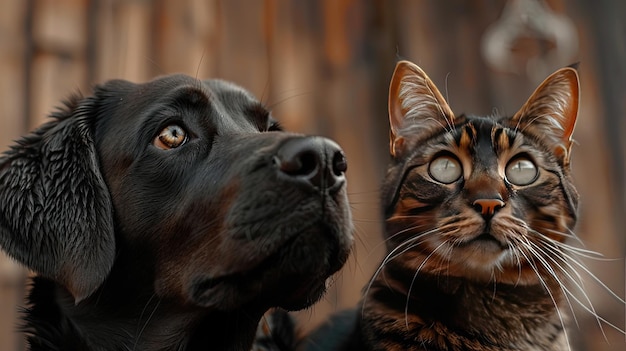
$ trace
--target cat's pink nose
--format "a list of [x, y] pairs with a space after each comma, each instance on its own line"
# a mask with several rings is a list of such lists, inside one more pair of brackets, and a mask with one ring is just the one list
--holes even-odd
[[492, 217], [498, 210], [505, 206], [505, 202], [501, 200], [497, 199], [476, 199], [472, 204], [477, 211], [483, 215], [483, 217], [488, 218]]

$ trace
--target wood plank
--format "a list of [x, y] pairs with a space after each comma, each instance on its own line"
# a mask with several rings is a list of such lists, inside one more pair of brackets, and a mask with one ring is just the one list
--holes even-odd
[[31, 89], [29, 99], [31, 108], [31, 116], [29, 116], [29, 126], [33, 127], [43, 122], [52, 110], [60, 105], [60, 100], [64, 99], [69, 95], [85, 89], [86, 75], [85, 47], [86, 41], [86, 2], [78, 0], [35, 0], [34, 7], [32, 37], [34, 50], [29, 85]]
[[93, 11], [95, 17], [89, 20], [97, 22], [94, 38], [96, 42], [93, 55], [96, 61], [94, 65], [93, 83], [101, 83], [106, 80], [119, 78], [139, 82], [146, 81], [159, 71], [153, 57], [152, 42], [153, 19], [152, 12], [152, 1], [127, 1], [103, 0], [98, 2]]
[[225, 79], [232, 81], [241, 85], [261, 99], [264, 95], [269, 79], [268, 48], [264, 30], [265, 3], [261, 1], [235, 0], [225, 0], [219, 2], [218, 11], [218, 41], [214, 52], [209, 53], [217, 58], [216, 76]]
[[[25, 59], [27, 48], [27, 40], [24, 30], [28, 16], [27, 2], [22, 0], [5, 0], [2, 4], [2, 11], [0, 11], [0, 78], [0, 132], [0, 151], [4, 151], [15, 140], [26, 131], [27, 123], [26, 103], [27, 95], [25, 78], [26, 74]], [[0, 350], [20, 350], [24, 347], [22, 338], [14, 332], [18, 322], [18, 307], [22, 305], [25, 270], [0, 250]]]
[[202, 79], [216, 75], [218, 57], [217, 53], [218, 12], [219, 8], [217, 0], [206, 1], [202, 0], [184, 0], [178, 2], [168, 1], [161, 2], [156, 11], [155, 35], [153, 39], [155, 50], [155, 55], [154, 59], [157, 64], [158, 74], [183, 73]]
[[25, 74], [24, 59], [26, 51], [26, 38], [23, 30], [27, 15], [26, 2], [19, 0], [8, 0], [3, 3], [3, 11], [0, 11], [0, 63], [0, 95], [0, 131], [0, 150], [3, 150], [26, 129], [26, 117], [25, 113], [26, 89], [24, 78]]
[[317, 118], [317, 97], [316, 90], [319, 84], [319, 74], [320, 70], [316, 58], [316, 52], [318, 45], [315, 38], [314, 29], [311, 22], [318, 20], [308, 10], [306, 3], [296, 3], [286, 0], [267, 1], [267, 12], [268, 20], [265, 27], [267, 32], [268, 44], [269, 93], [262, 98], [273, 111], [284, 127], [288, 130], [311, 134], [320, 133]]

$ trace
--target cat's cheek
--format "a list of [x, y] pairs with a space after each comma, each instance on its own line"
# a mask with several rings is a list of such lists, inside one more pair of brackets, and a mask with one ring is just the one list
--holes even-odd
[[[549, 205], [538, 207], [537, 212], [529, 222], [532, 229], [553, 240], [561, 242], [565, 241], [570, 236], [568, 234], [575, 224], [575, 218], [572, 217], [564, 210], [562, 205], [558, 204], [549, 204]], [[560, 203], [564, 202], [561, 198]]]

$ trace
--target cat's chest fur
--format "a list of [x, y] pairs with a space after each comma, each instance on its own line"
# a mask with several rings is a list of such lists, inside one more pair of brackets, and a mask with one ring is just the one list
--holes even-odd
[[[362, 326], [361, 334], [364, 344], [370, 350], [428, 350], [432, 351], [447, 350], [483, 351], [522, 350], [563, 350], [568, 348], [563, 330], [564, 314], [556, 312], [552, 299], [561, 296], [551, 296], [541, 287], [522, 289], [509, 285], [496, 285], [474, 284], [461, 279], [426, 276], [414, 278], [396, 277], [390, 272], [384, 272], [372, 285], [361, 309]], [[412, 281], [411, 297], [407, 298], [407, 281]]]

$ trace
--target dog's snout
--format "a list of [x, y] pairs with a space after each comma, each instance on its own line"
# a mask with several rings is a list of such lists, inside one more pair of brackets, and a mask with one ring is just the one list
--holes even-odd
[[294, 179], [310, 184], [318, 188], [328, 188], [342, 181], [347, 168], [347, 162], [342, 150], [334, 141], [320, 137], [307, 137], [289, 140], [280, 147], [275, 158], [280, 171]]

